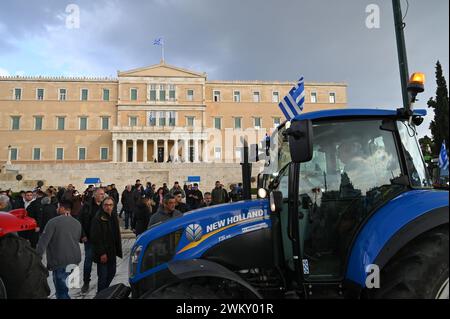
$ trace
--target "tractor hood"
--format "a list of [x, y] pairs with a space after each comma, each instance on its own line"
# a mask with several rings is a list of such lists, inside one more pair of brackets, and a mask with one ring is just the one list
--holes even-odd
[[[157, 253], [149, 251], [154, 251], [154, 246], [168, 243], [169, 241], [173, 243], [170, 248], [165, 247], [165, 250], [170, 249], [170, 261], [189, 259], [200, 258], [205, 251], [219, 243], [239, 235], [267, 228], [271, 228], [269, 201], [265, 199], [260, 199], [213, 206], [192, 211], [181, 216], [155, 225], [138, 237], [132, 251], [139, 247], [142, 252], [139, 257], [139, 265], [142, 265], [142, 258], [146, 258]], [[160, 270], [162, 267], [166, 267], [167, 263], [162, 263], [157, 266], [143, 269], [138, 266], [136, 277], [141, 277], [143, 272], [147, 274]]]

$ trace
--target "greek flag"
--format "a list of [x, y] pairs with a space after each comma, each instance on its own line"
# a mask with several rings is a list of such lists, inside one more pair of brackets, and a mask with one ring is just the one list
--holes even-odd
[[163, 38], [161, 37], [159, 38], [158, 38], [153, 41], [153, 45], [162, 46], [163, 44]]
[[304, 79], [305, 78], [301, 77], [298, 82], [296, 86], [292, 88], [279, 104], [280, 109], [289, 121], [302, 112], [305, 99], [304, 84]]
[[449, 164], [449, 160], [447, 154], [446, 148], [445, 141], [443, 141], [440, 152], [439, 157], [439, 165], [440, 169], [446, 170], [448, 168]]

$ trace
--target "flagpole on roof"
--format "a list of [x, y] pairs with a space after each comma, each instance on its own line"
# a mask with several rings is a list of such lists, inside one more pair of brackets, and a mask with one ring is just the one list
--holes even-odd
[[162, 60], [163, 64], [165, 62], [164, 49], [164, 42], [165, 42], [163, 37], [161, 42], [162, 46], [161, 44], [162, 50]]

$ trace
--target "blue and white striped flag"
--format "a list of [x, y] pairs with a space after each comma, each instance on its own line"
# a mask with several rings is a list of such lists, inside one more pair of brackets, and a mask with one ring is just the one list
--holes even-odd
[[439, 157], [439, 165], [440, 169], [445, 170], [448, 168], [449, 164], [449, 160], [447, 154], [446, 148], [445, 141], [443, 141], [440, 152]]
[[158, 38], [153, 41], [153, 45], [162, 46], [163, 44], [163, 38], [161, 37], [159, 38]]
[[279, 104], [280, 109], [288, 120], [292, 119], [303, 111], [303, 107], [305, 99], [304, 84], [304, 79], [302, 76], [299, 80], [297, 85], [291, 89], [287, 95], [283, 99]]

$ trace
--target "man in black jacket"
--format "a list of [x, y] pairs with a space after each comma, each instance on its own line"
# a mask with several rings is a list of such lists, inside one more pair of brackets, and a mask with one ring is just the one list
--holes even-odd
[[92, 255], [91, 232], [91, 227], [92, 221], [98, 211], [100, 210], [102, 201], [105, 197], [105, 191], [101, 188], [95, 189], [93, 198], [86, 202], [83, 206], [81, 210], [80, 217], [80, 221], [83, 229], [83, 233], [85, 238], [84, 244], [85, 252], [85, 257], [83, 271], [83, 281], [84, 283], [80, 293], [87, 293], [89, 289], [89, 285], [91, 277], [92, 265]]
[[135, 197], [137, 196], [138, 192], [139, 191], [133, 191], [131, 185], [127, 185], [126, 189], [123, 192], [121, 198], [123, 209], [125, 213], [125, 229], [129, 229], [130, 220], [132, 217], [133, 211], [135, 207]]
[[91, 230], [91, 240], [93, 252], [93, 259], [96, 264], [97, 262], [98, 286], [97, 293], [109, 287], [116, 273], [116, 257], [122, 258], [122, 251], [121, 238], [118, 217], [117, 213], [114, 212], [115, 202], [111, 197], [106, 197], [101, 204], [101, 208], [92, 221]]
[[174, 198], [175, 196], [176, 204], [175, 209], [181, 212], [181, 213], [185, 213], [189, 211], [190, 209], [190, 208], [187, 204], [182, 201], [183, 199], [181, 191], [177, 190], [173, 193]]

